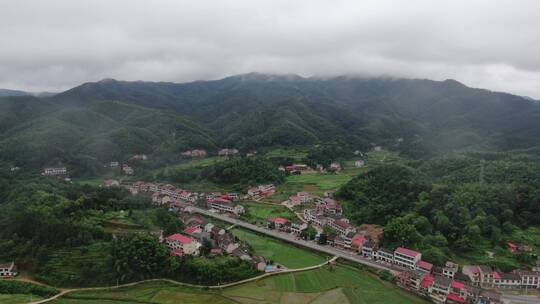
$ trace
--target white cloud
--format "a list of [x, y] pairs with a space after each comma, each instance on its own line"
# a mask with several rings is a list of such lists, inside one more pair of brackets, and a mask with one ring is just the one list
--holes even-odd
[[28, 0], [2, 0], [0, 4], [0, 87], [33, 90], [60, 90], [86, 82], [110, 77], [127, 80], [182, 81], [218, 78], [227, 75], [252, 71], [314, 75], [360, 74], [441, 79], [453, 78], [470, 85], [540, 98], [540, 20], [537, 16], [540, 6], [538, 1], [394, 1], [205, 1], [65, 0], [32, 1]]

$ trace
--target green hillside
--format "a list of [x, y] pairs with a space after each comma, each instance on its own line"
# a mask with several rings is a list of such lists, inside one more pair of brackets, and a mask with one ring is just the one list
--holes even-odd
[[219, 147], [235, 147], [245, 152], [265, 147], [310, 145], [320, 143], [338, 143], [352, 150], [365, 150], [375, 145], [381, 145], [414, 158], [423, 158], [449, 151], [464, 151], [482, 148], [500, 150], [540, 146], [540, 104], [535, 101], [508, 94], [470, 88], [452, 80], [442, 81], [347, 77], [325, 78], [304, 78], [296, 76], [277, 76], [258, 74], [247, 74], [214, 81], [202, 81], [182, 84], [142, 82], [126, 82], [109, 79], [93, 83], [87, 83], [51, 97], [0, 97], [0, 160], [12, 165], [35, 167], [62, 163], [90, 175], [108, 161], [127, 159], [136, 153], [147, 153], [158, 163], [173, 163], [178, 160], [180, 152], [190, 148], [204, 148], [214, 154]]

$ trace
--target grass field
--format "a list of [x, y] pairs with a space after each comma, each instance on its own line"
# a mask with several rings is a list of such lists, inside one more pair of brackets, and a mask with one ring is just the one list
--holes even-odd
[[160, 303], [166, 304], [175, 303], [196, 304], [205, 303], [228, 304], [233, 302], [227, 299], [216, 292], [212, 292], [199, 289], [179, 286], [169, 283], [159, 282], [140, 284], [136, 286], [114, 290], [96, 291], [88, 291], [71, 293], [51, 303], [60, 304], [77, 303], [75, 304], [92, 303]]
[[260, 235], [241, 229], [233, 229], [232, 233], [239, 238], [239, 239], [248, 243], [254, 251], [254, 254], [262, 256], [267, 259], [272, 260], [289, 268], [300, 268], [320, 264], [326, 261], [326, 257], [317, 253], [296, 247], [278, 240], [268, 237]]
[[40, 297], [35, 295], [25, 294], [0, 294], [0, 304], [11, 304], [28, 303], [32, 301], [37, 301], [42, 299], [44, 299]]
[[266, 219], [269, 217], [281, 217], [286, 218], [293, 221], [298, 221], [298, 220], [294, 213], [284, 206], [280, 205], [274, 205], [262, 203], [252, 202], [241, 203], [246, 209], [246, 213], [242, 215], [242, 219], [249, 222], [253, 224], [262, 225], [266, 225]]
[[286, 304], [290, 303], [301, 304], [340, 304], [373, 303], [390, 304], [397, 303], [412, 304], [429, 303], [390, 285], [388, 285], [369, 273], [350, 268], [346, 266], [338, 266], [334, 269], [324, 268], [299, 273], [274, 276], [253, 282], [219, 290], [207, 290], [178, 286], [169, 283], [161, 282], [146, 283], [131, 287], [114, 290], [77, 292], [69, 294], [51, 303], [60, 304], [75, 304], [98, 303], [112, 304], [129, 303], [178, 303], [197, 304], [208, 303], [227, 304], [231, 303], [252, 304], [275, 303]]
[[401, 291], [395, 287], [382, 282], [370, 273], [358, 271], [345, 266], [338, 266], [333, 270], [326, 267], [320, 269], [297, 273], [276, 276], [224, 290], [222, 294], [243, 303], [428, 303], [421, 299]]

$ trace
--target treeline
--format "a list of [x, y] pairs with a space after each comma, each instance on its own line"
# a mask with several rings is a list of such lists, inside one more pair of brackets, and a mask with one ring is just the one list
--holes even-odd
[[158, 175], [158, 179], [163, 180], [168, 180], [179, 183], [185, 183], [194, 181], [207, 180], [220, 184], [239, 185], [254, 185], [262, 183], [271, 183], [278, 184], [283, 183], [286, 175], [278, 170], [279, 164], [273, 161], [263, 157], [235, 157], [221, 162], [217, 162], [209, 166], [184, 169], [170, 170], [164, 171]]
[[[184, 258], [171, 257], [169, 251], [164, 244], [159, 242], [157, 235], [139, 231], [146, 229], [142, 224], [137, 233], [122, 232], [114, 233], [107, 227], [108, 214], [124, 214], [126, 219], [134, 220], [140, 216], [145, 216], [142, 222], [149, 221], [153, 229], [159, 229], [166, 235], [184, 230], [184, 225], [175, 215], [164, 208], [153, 208], [148, 197], [130, 195], [125, 189], [117, 187], [105, 188], [62, 183], [52, 179], [36, 179], [14, 184], [5, 196], [7, 201], [0, 205], [0, 260], [5, 261], [15, 260], [21, 269], [29, 272], [48, 283], [63, 286], [104, 285], [153, 278], [164, 277], [199, 284], [218, 284], [247, 278], [257, 273], [251, 264], [232, 257], [202, 258], [182, 257]], [[57, 259], [67, 252], [71, 254], [67, 261]], [[85, 258], [77, 259], [71, 255], [80, 255]], [[8, 286], [12, 291], [14, 286]]]
[[57, 289], [51, 287], [29, 283], [26, 282], [16, 281], [0, 280], [0, 294], [30, 294], [40, 296], [45, 298], [53, 296], [59, 292]]
[[122, 282], [134, 281], [160, 277], [165, 277], [195, 284], [208, 285], [221, 284], [245, 279], [259, 274], [250, 263], [233, 257], [197, 258], [190, 256], [176, 257], [170, 256], [169, 250], [163, 243], [159, 243], [155, 236], [147, 234], [133, 234], [114, 240], [112, 248], [112, 267], [118, 279]]
[[[514, 232], [540, 225], [540, 178], [539, 174], [540, 166], [537, 162], [520, 160], [508, 160], [502, 165], [499, 160], [483, 161], [483, 179], [481, 176], [480, 159], [467, 157], [434, 159], [415, 168], [396, 164], [382, 165], [360, 175], [341, 188], [338, 194], [339, 198], [348, 201], [346, 211], [354, 222], [378, 224], [384, 227], [383, 245], [390, 248], [405, 246], [421, 250], [426, 260], [442, 265], [454, 251], [463, 254], [479, 252], [492, 248], [504, 248], [507, 241], [512, 239]], [[532, 254], [523, 253], [492, 261], [496, 266], [506, 269], [534, 263], [536, 259]]]

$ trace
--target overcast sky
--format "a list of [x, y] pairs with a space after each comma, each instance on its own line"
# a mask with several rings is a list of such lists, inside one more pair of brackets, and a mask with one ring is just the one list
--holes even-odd
[[128, 80], [170, 81], [181, 82], [203, 79], [213, 79], [246, 72], [293, 73], [305, 76], [353, 74], [373, 76], [381, 75], [442, 80], [452, 78], [471, 86], [540, 98], [540, 1], [455, 1], [383, 1], [315, 1], [280, 0], [264, 1], [213, 1], [59, 0], [0, 0], [0, 87], [33, 91], [59, 91], [85, 82], [109, 78]]

